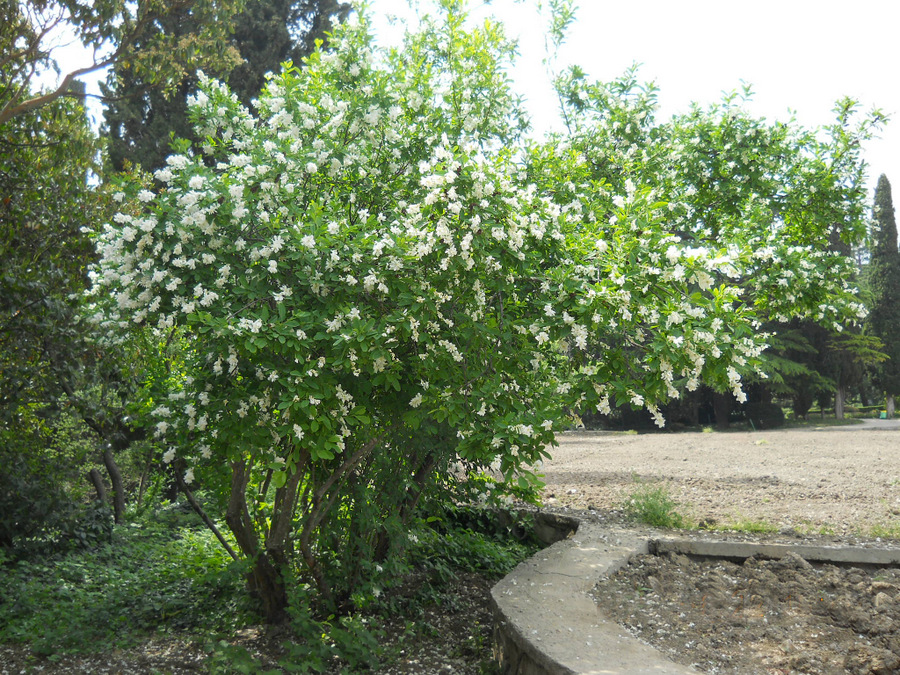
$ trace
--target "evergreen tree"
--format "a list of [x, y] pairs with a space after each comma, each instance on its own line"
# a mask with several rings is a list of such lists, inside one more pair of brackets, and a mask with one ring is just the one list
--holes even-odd
[[[340, 0], [248, 0], [242, 14], [235, 18], [230, 44], [242, 59], [236, 66], [225, 61], [217, 71], [207, 71], [207, 75], [227, 80], [231, 89], [245, 105], [249, 105], [265, 85], [265, 73], [279, 71], [283, 62], [290, 61], [297, 64], [314, 50], [316, 40], [324, 40], [334, 21], [345, 18], [351, 7]], [[197, 88], [196, 76], [188, 74], [173, 93], [164, 92], [124, 66], [117, 66], [110, 74], [103, 93], [110, 101], [105, 112], [105, 132], [109, 140], [108, 153], [110, 167], [119, 172], [129, 163], [141, 165], [143, 169], [150, 171], [161, 168], [170, 152], [170, 142], [173, 137], [196, 140], [187, 117], [186, 96]], [[197, 31], [196, 18], [188, 11], [168, 15], [153, 25], [138, 39], [138, 43], [156, 41], [160, 32], [176, 41]]]
[[893, 414], [894, 396], [900, 392], [900, 253], [898, 249], [898, 235], [892, 200], [890, 183], [885, 175], [880, 175], [876, 188], [873, 209], [873, 246], [868, 273], [868, 285], [871, 295], [871, 305], [868, 321], [869, 333], [881, 339], [884, 344], [883, 351], [890, 357], [874, 370], [874, 382], [886, 395], [886, 403], [889, 415]]

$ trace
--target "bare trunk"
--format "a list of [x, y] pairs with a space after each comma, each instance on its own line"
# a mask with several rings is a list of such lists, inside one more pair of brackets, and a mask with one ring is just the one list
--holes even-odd
[[114, 519], [116, 524], [120, 524], [123, 520], [125, 511], [125, 495], [123, 478], [108, 443], [103, 452], [103, 460], [110, 478], [113, 494]]
[[212, 520], [204, 510], [184, 481], [179, 471], [175, 471], [175, 475], [179, 486], [185, 495], [192, 507], [229, 554], [234, 560], [238, 560], [239, 557], [232, 548]]
[[96, 468], [92, 468], [89, 473], [88, 477], [94, 487], [97, 494], [97, 498], [102, 504], [107, 504], [107, 494], [100, 473]]
[[886, 398], [886, 417], [891, 420], [894, 416], [895, 410], [895, 401], [894, 396], [889, 394]]
[[266, 551], [259, 546], [259, 538], [248, 510], [246, 500], [246, 490], [249, 479], [249, 465], [244, 462], [233, 462], [232, 467], [232, 477], [230, 497], [226, 514], [226, 521], [235, 537], [239, 547], [246, 558], [252, 561], [252, 567], [248, 580], [251, 590], [259, 597], [266, 620], [270, 624], [280, 623], [285, 619], [288, 602], [286, 589], [282, 576]]
[[[399, 516], [401, 521], [405, 526], [416, 507], [423, 493], [425, 484], [436, 464], [436, 458], [432, 453], [428, 453], [420, 463], [412, 480], [412, 486], [407, 492], [404, 499], [399, 506]], [[383, 561], [387, 556], [391, 543], [389, 533], [383, 529], [378, 534], [374, 550], [374, 560]]]
[[835, 395], [835, 418], [839, 420], [844, 420], [844, 409], [845, 405], [846, 391], [844, 387], [839, 386], [836, 390]]
[[713, 392], [712, 399], [715, 419], [717, 429], [722, 430], [726, 430], [730, 427], [731, 395], [727, 393]]

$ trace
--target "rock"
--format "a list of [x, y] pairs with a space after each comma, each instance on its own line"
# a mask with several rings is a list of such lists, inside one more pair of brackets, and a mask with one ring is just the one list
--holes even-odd
[[876, 608], [882, 607], [888, 605], [893, 604], [893, 598], [885, 592], [880, 592], [875, 595], [874, 602]]
[[875, 580], [870, 586], [870, 592], [896, 592], [897, 588], [894, 584], [885, 581]]

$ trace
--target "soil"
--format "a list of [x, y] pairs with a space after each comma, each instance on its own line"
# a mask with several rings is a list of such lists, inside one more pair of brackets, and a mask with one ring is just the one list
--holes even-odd
[[716, 560], [696, 561], [677, 554], [661, 556], [643, 556], [595, 588], [594, 597], [603, 610], [638, 637], [666, 653], [670, 658], [707, 672], [747, 675], [785, 673], [884, 675], [900, 672], [900, 570], [843, 569], [830, 565], [814, 566], [793, 554], [781, 560], [749, 559], [742, 564]]
[[[562, 511], [590, 509], [594, 519], [616, 527], [623, 523], [621, 507], [642, 483], [664, 487], [687, 518], [717, 531], [694, 531], [696, 537], [758, 539], [769, 541], [870, 546], [890, 543], [873, 535], [900, 531], [900, 432], [891, 423], [864, 426], [758, 432], [635, 435], [585, 432], [564, 435], [546, 468], [546, 500]], [[595, 587], [594, 595], [604, 612], [673, 659], [711, 673], [887, 674], [900, 672], [900, 570], [895, 568], [865, 569], [812, 564], [794, 555], [779, 561], [751, 559], [741, 564], [717, 560], [693, 560], [680, 555], [642, 556]], [[747, 533], [752, 529], [775, 530], [764, 535]]]
[[900, 421], [867, 420], [862, 425], [750, 432], [701, 433], [697, 432], [642, 434], [607, 432], [573, 432], [560, 434], [552, 460], [544, 463], [545, 503], [554, 508], [611, 510], [623, 504], [642, 482], [665, 486], [670, 496], [680, 504], [679, 512], [695, 522], [718, 527], [764, 522], [776, 530], [794, 530], [802, 534], [826, 534], [849, 538], [872, 533], [872, 529], [900, 524]]

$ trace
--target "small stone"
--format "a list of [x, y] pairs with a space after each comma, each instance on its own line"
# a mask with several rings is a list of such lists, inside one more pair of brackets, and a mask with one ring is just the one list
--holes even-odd
[[875, 608], [893, 604], [893, 598], [885, 592], [878, 592], [874, 599]]

